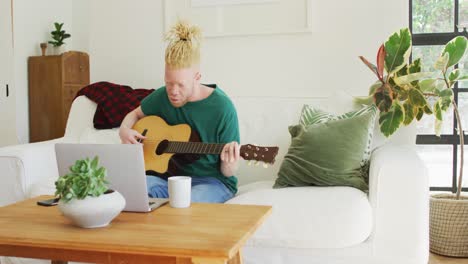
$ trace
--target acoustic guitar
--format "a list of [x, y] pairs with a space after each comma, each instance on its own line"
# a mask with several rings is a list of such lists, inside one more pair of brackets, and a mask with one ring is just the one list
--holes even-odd
[[[176, 154], [220, 154], [225, 144], [217, 143], [207, 143], [199, 142], [198, 134], [187, 124], [181, 124], [172, 126], [167, 124], [160, 116], [147, 116], [136, 122], [132, 128], [147, 138], [140, 141], [143, 145], [145, 165], [146, 171], [154, 171], [157, 173], [162, 174], [167, 172], [171, 158]], [[264, 147], [248, 144], [240, 146], [240, 156], [245, 160], [260, 162], [267, 164], [273, 164], [278, 151], [278, 147]]]

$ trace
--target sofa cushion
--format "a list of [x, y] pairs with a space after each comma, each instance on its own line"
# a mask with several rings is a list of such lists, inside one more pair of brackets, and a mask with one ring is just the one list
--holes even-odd
[[364, 156], [370, 155], [367, 152], [370, 144], [369, 131], [374, 123], [375, 111], [367, 111], [361, 115], [357, 115], [347, 118], [320, 123], [310, 125], [306, 127], [302, 125], [290, 126], [289, 130], [291, 135], [292, 139], [288, 152], [285, 156], [280, 168], [274, 187], [278, 188], [292, 186], [305, 186], [309, 185], [326, 186], [349, 186], [357, 188], [364, 191], [368, 189], [366, 178], [367, 172], [362, 162]]
[[257, 247], [317, 248], [341, 248], [359, 244], [368, 238], [372, 229], [372, 216], [371, 207], [366, 194], [354, 188], [346, 187], [318, 187], [314, 186], [282, 188], [282, 189], [265, 188], [266, 183], [262, 183], [259, 189], [253, 190], [247, 185], [240, 188], [250, 191], [243, 192], [227, 202], [231, 204], [271, 205], [273, 207], [271, 216], [269, 216], [247, 243], [248, 246]]
[[99, 130], [94, 128], [89, 127], [85, 129], [84, 130], [80, 136], [79, 141], [79, 143], [94, 144], [119, 144], [121, 143], [120, 138], [118, 132], [118, 128], [108, 129]]

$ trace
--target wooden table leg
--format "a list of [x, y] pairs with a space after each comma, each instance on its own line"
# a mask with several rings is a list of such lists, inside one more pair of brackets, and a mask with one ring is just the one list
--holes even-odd
[[52, 259], [51, 264], [68, 264], [68, 261], [61, 261], [57, 260], [53, 260]]
[[[241, 264], [245, 263], [243, 262], [241, 250], [239, 250], [231, 259], [227, 261], [224, 259], [213, 259], [196, 257], [191, 259], [192, 264]], [[183, 263], [185, 264], [185, 262], [180, 262]], [[179, 262], [176, 263], [179, 264]]]
[[228, 261], [228, 264], [241, 264], [245, 263], [243, 262], [241, 249], [239, 249], [238, 253], [232, 258]]

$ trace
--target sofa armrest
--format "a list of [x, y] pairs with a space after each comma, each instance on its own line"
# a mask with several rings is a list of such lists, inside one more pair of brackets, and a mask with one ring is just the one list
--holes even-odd
[[2, 177], [2, 184], [0, 184], [0, 207], [9, 204], [40, 194], [34, 191], [35, 186], [39, 185], [44, 186], [54, 186], [53, 184], [58, 175], [55, 151], [54, 147], [55, 143], [68, 141], [62, 138], [35, 143], [11, 146], [0, 148], [0, 169]]
[[65, 137], [71, 139], [75, 140], [78, 142], [80, 137], [85, 130], [90, 128], [94, 128], [93, 121], [94, 115], [97, 108], [97, 104], [85, 96], [83, 95], [74, 99], [70, 111], [67, 121], [65, 132]]
[[374, 229], [371, 238], [375, 255], [393, 255], [406, 256], [416, 261], [413, 263], [427, 263], [429, 248], [429, 185], [426, 167], [417, 154], [414, 146], [404, 145], [396, 146], [386, 145], [374, 151], [371, 158], [369, 186], [369, 198], [374, 214]]

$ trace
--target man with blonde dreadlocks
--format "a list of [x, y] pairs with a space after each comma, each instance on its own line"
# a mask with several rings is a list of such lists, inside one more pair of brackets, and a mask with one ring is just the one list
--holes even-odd
[[[237, 115], [234, 105], [228, 97], [216, 84], [206, 85], [200, 83], [200, 50], [201, 32], [199, 28], [184, 22], [180, 21], [165, 35], [168, 42], [165, 55], [165, 86], [155, 90], [142, 101], [140, 106], [128, 114], [122, 122], [119, 133], [122, 143], [137, 144], [139, 139], [146, 138], [131, 128], [140, 119], [148, 115], [156, 115], [161, 117], [170, 125], [189, 124], [193, 130], [197, 131], [202, 142], [213, 143], [226, 143], [220, 155], [203, 155], [193, 163], [183, 165], [178, 168], [180, 175], [190, 175], [192, 179], [192, 202], [205, 202], [222, 203], [231, 198], [237, 191], [237, 179], [234, 175], [237, 168], [240, 155], [239, 132]], [[148, 196], [155, 198], [168, 198], [167, 176], [147, 176], [148, 190]]]

